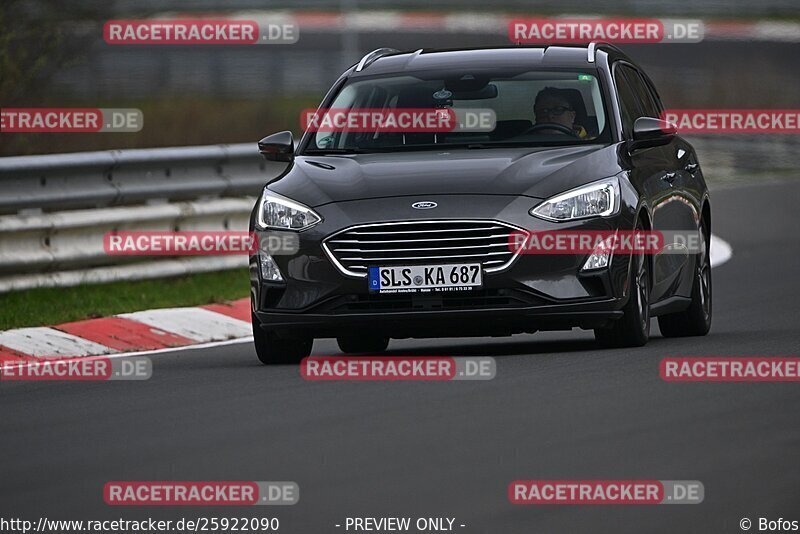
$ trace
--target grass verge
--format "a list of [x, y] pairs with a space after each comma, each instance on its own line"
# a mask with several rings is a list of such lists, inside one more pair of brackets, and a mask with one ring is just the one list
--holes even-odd
[[189, 275], [184, 277], [59, 288], [39, 288], [4, 294], [0, 294], [0, 331], [18, 327], [49, 325], [155, 308], [193, 306], [234, 300], [249, 296], [249, 276], [246, 268], [218, 272]]

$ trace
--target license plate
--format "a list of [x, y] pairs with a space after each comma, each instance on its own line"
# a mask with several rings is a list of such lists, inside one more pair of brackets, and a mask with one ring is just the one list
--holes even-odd
[[376, 267], [370, 266], [369, 271], [369, 291], [388, 293], [442, 291], [463, 291], [482, 287], [482, 273], [481, 264], [475, 264], [455, 264], [416, 266]]

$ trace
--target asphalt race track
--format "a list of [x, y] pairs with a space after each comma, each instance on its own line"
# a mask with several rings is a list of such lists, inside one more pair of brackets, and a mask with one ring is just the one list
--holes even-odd
[[[346, 516], [456, 517], [457, 532], [494, 534], [631, 532], [710, 533], [738, 532], [742, 517], [800, 520], [800, 383], [666, 383], [659, 378], [659, 362], [664, 356], [751, 355], [796, 355], [800, 354], [800, 227], [797, 223], [800, 182], [785, 182], [712, 189], [713, 232], [733, 246], [733, 258], [714, 270], [714, 323], [710, 335], [701, 338], [661, 339], [654, 321], [654, 337], [644, 349], [597, 350], [590, 332], [558, 332], [508, 338], [392, 341], [391, 355], [495, 356], [497, 378], [483, 382], [304, 382], [295, 366], [261, 367], [249, 343], [154, 355], [154, 376], [147, 382], [0, 383], [0, 507], [3, 517], [81, 519], [277, 516], [283, 533], [341, 533]], [[288, 507], [209, 508], [187, 507], [109, 507], [103, 501], [103, 484], [112, 480], [265, 480], [298, 482], [301, 493], [299, 504]], [[649, 506], [514, 506], [507, 500], [507, 484], [516, 479], [614, 479], [701, 480], [705, 487], [705, 502], [697, 505]], [[338, 354], [334, 340], [315, 341], [314, 355]]]

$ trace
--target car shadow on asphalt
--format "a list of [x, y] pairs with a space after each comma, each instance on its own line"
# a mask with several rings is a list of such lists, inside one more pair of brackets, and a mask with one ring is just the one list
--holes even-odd
[[529, 340], [519, 341], [479, 342], [472, 344], [436, 345], [425, 348], [403, 349], [390, 349], [381, 354], [387, 356], [510, 356], [594, 351], [603, 350], [594, 339], [581, 339], [579, 340]]

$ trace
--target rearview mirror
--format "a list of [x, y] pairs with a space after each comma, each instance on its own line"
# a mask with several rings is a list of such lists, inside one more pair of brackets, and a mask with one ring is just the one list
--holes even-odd
[[482, 88], [483, 89], [468, 91], [455, 91], [452, 98], [455, 100], [471, 100], [490, 99], [497, 98], [498, 94], [498, 89], [496, 85], [492, 84], [489, 84]]
[[629, 146], [630, 151], [638, 149], [659, 146], [669, 143], [674, 137], [677, 132], [676, 126], [671, 123], [660, 119], [649, 117], [640, 117], [635, 121], [633, 129], [633, 138]]
[[270, 161], [291, 162], [293, 158], [294, 147], [293, 136], [290, 131], [283, 131], [265, 137], [258, 142], [259, 151], [264, 158]]

